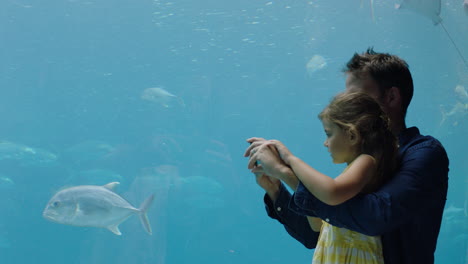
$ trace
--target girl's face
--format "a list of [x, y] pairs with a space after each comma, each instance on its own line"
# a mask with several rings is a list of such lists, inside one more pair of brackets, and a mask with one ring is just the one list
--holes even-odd
[[328, 150], [331, 154], [334, 163], [340, 164], [341, 163], [351, 163], [357, 156], [357, 148], [352, 139], [351, 134], [347, 132], [334, 123], [324, 119], [322, 122], [327, 138], [324, 143], [324, 146], [328, 148]]

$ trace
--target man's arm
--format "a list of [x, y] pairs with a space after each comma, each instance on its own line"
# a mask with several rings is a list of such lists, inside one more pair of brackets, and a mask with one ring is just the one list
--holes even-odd
[[283, 184], [281, 184], [279, 194], [275, 202], [272, 201], [268, 195], [265, 195], [264, 200], [267, 213], [270, 217], [279, 221], [285, 228], [288, 233], [294, 238], [301, 243], [306, 247], [310, 249], [315, 248], [318, 240], [319, 232], [314, 232], [311, 228], [306, 216], [298, 214], [289, 208], [289, 205], [292, 197], [290, 193]]
[[[247, 140], [251, 144], [247, 149], [244, 156], [250, 156], [248, 166], [255, 175], [257, 184], [265, 190], [267, 194], [264, 196], [264, 200], [267, 213], [270, 217], [279, 221], [290, 235], [308, 248], [315, 248], [318, 239], [319, 233], [313, 231], [306, 216], [298, 214], [290, 209], [291, 200], [292, 196], [286, 188], [277, 178], [283, 179], [294, 191], [299, 183], [297, 178], [289, 167], [285, 166], [278, 156], [276, 149], [268, 147], [265, 140], [258, 138], [251, 138]], [[274, 175], [277, 177], [271, 177], [266, 175]], [[261, 166], [258, 166], [258, 162], [261, 162]]]
[[401, 167], [395, 176], [377, 192], [363, 195], [359, 195], [338, 206], [329, 206], [312, 196], [301, 183], [294, 196], [293, 210], [303, 214], [314, 215], [319, 217], [338, 227], [343, 227], [369, 235], [381, 235], [408, 221], [420, 212], [432, 208], [443, 208], [446, 199], [448, 176], [448, 160], [445, 150], [435, 139], [424, 141], [414, 145], [407, 150], [403, 157]]

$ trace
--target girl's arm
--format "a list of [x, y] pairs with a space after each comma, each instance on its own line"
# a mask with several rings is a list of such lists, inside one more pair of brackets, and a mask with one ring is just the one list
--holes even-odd
[[[376, 166], [374, 158], [369, 155], [364, 154], [357, 157], [348, 167], [344, 172], [334, 179], [316, 170], [295, 156], [280, 142], [276, 140], [270, 140], [265, 143], [263, 141], [260, 146], [252, 144], [251, 147], [254, 146], [258, 147], [257, 152], [250, 156], [249, 165], [253, 173], [261, 172], [281, 180], [288, 184], [294, 190], [297, 188], [298, 180], [319, 200], [329, 205], [338, 205], [348, 200], [357, 195], [374, 175], [376, 170]], [[279, 154], [279, 158], [274, 155], [265, 155], [275, 148]], [[260, 166], [254, 166], [254, 162], [258, 160], [262, 161]], [[286, 170], [277, 168], [288, 168]]]
[[320, 232], [322, 224], [322, 219], [315, 217], [313, 217], [307, 216], [307, 219], [311, 228], [314, 232]]
[[338, 205], [350, 199], [359, 193], [373, 176], [375, 175], [376, 167], [374, 158], [369, 155], [362, 154], [355, 159], [344, 172], [334, 179], [316, 170], [298, 158], [293, 156], [287, 157], [289, 158], [286, 162], [292, 169], [297, 177], [304, 185], [316, 198], [329, 205]]

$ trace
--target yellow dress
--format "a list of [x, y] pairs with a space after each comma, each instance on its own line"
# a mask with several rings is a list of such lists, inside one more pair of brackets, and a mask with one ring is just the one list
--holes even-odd
[[322, 225], [317, 245], [314, 254], [312, 264], [384, 264], [383, 256], [381, 240], [379, 236], [369, 236], [343, 228], [336, 227], [322, 220]]

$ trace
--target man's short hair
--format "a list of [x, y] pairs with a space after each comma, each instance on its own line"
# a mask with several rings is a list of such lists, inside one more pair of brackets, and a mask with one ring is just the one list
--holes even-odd
[[353, 57], [347, 63], [343, 71], [348, 74], [352, 74], [355, 78], [362, 79], [371, 78], [378, 84], [380, 91], [380, 95], [384, 96], [386, 92], [392, 87], [396, 87], [399, 89], [402, 100], [402, 106], [403, 114], [405, 115], [413, 96], [413, 80], [407, 63], [402, 59], [397, 56], [386, 53], [379, 53], [374, 51], [372, 47], [367, 49], [367, 51], [361, 54], [355, 53]]

